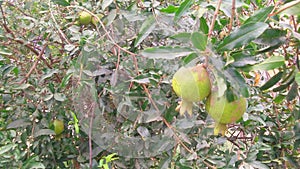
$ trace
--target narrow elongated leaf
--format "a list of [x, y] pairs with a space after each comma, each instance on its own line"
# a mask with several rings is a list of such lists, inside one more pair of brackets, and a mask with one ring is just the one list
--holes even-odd
[[36, 137], [44, 135], [55, 135], [55, 132], [53, 130], [49, 129], [41, 129], [39, 130], [34, 133], [34, 137]]
[[280, 81], [284, 73], [282, 72], [278, 72], [278, 73], [268, 80], [265, 84], [260, 87], [261, 90], [266, 90], [273, 86], [278, 82]]
[[156, 23], [155, 25], [155, 20], [154, 16], [150, 15], [152, 16], [150, 16], [145, 20], [140, 29], [139, 32], [137, 39], [135, 41], [134, 45], [135, 47], [139, 45], [152, 31], [155, 27]]
[[184, 47], [172, 47], [166, 46], [168, 47], [158, 47], [148, 48], [142, 51], [141, 54], [142, 55], [145, 57], [147, 57], [153, 59], [174, 59], [177, 57], [185, 56], [190, 54], [194, 52], [192, 49]]
[[194, 0], [185, 0], [184, 2], [180, 4], [180, 6], [176, 12], [175, 14], [174, 21], [175, 22], [177, 22], [181, 17], [189, 8], [192, 4], [193, 4]]
[[291, 101], [297, 97], [298, 93], [298, 84], [295, 82], [294, 82], [288, 93], [286, 99], [287, 97], [287, 101]]
[[173, 38], [181, 42], [186, 43], [190, 41], [191, 37], [192, 34], [187, 32], [181, 32], [183, 33], [179, 33], [172, 36], [169, 38]]
[[69, 6], [70, 4], [68, 1], [64, 0], [52, 0], [53, 3], [56, 4], [64, 6]]
[[268, 6], [270, 7], [263, 8], [255, 12], [254, 15], [253, 15], [247, 19], [244, 23], [244, 24], [251, 23], [261, 22], [265, 22], [265, 21], [270, 13], [271, 13], [274, 7], [275, 6]]
[[6, 128], [9, 129], [17, 128], [24, 127], [32, 124], [28, 121], [24, 119], [18, 119], [20, 120], [16, 120], [8, 124]]
[[295, 80], [300, 87], [300, 72], [298, 72], [297, 74], [296, 72], [295, 79]]
[[48, 73], [47, 71], [47, 74], [43, 75], [40, 80], [40, 82], [41, 82], [46, 79], [51, 77], [52, 76], [54, 75], [52, 74], [58, 73], [58, 70], [54, 69], [52, 71], [51, 69]]
[[256, 65], [252, 66], [251, 70], [272, 70], [281, 66], [284, 65], [284, 57], [280, 56], [273, 56], [269, 58], [264, 61], [263, 62]]
[[2, 155], [8, 152], [13, 149], [18, 145], [16, 144], [9, 144], [7, 145], [1, 146], [0, 149], [0, 155]]
[[195, 48], [199, 49], [200, 51], [204, 51], [206, 49], [207, 41], [207, 36], [199, 32], [194, 32], [191, 36], [191, 40]]
[[248, 43], [258, 37], [268, 28], [268, 24], [260, 22], [256, 22], [258, 23], [250, 23], [242, 26], [238, 29], [233, 32], [227, 37], [224, 39], [222, 43], [218, 46], [218, 50], [221, 51], [227, 50], [231, 50], [234, 48], [240, 47]]

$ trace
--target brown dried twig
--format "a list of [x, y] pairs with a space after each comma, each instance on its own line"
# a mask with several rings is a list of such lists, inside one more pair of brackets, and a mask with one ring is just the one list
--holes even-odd
[[218, 0], [217, 6], [216, 7], [215, 12], [213, 16], [213, 18], [210, 25], [208, 34], [208, 38], [210, 38], [212, 34], [214, 27], [217, 16], [220, 8], [220, 6], [222, 2], [222, 0]]
[[228, 28], [228, 32], [230, 33], [232, 29], [233, 25], [233, 23], [235, 16], [235, 8], [236, 10], [235, 5], [236, 5], [235, 0], [232, 0], [232, 7], [230, 21]]

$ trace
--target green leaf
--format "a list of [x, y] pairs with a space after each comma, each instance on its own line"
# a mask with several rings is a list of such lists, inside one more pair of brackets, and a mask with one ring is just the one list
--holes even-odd
[[184, 47], [173, 47], [167, 46], [165, 47], [158, 47], [148, 48], [142, 51], [141, 54], [142, 55], [145, 57], [153, 59], [175, 59], [175, 58], [188, 55], [194, 52], [192, 49]]
[[263, 62], [253, 66], [249, 69], [253, 70], [272, 70], [276, 68], [280, 67], [285, 64], [284, 63], [285, 60], [283, 56], [273, 56], [269, 58], [264, 61]]
[[73, 74], [71, 73], [69, 74], [67, 74], [62, 80], [61, 85], [60, 83], [60, 88], [64, 88], [69, 82], [69, 80]]
[[287, 33], [285, 30], [275, 29], [267, 29], [267, 30], [263, 32], [263, 34], [258, 37], [254, 42], [258, 44], [264, 45], [275, 46], [275, 45], [284, 43], [286, 41], [286, 37], [285, 37]]
[[175, 13], [178, 9], [179, 8], [172, 5], [170, 5], [166, 8], [164, 8], [160, 9], [161, 12], [168, 13]]
[[54, 99], [58, 101], [62, 102], [66, 100], [66, 96], [62, 93], [55, 93], [54, 95]]
[[64, 6], [68, 6], [71, 4], [65, 0], [52, 0], [53, 3], [56, 4]]
[[186, 0], [180, 4], [180, 6], [176, 12], [174, 18], [174, 22], [177, 22], [185, 12], [189, 9], [192, 4], [193, 4], [194, 0]]
[[206, 49], [207, 41], [207, 36], [199, 32], [194, 32], [193, 34], [192, 32], [191, 39], [191, 40], [195, 48], [199, 49], [200, 51], [204, 51]]
[[268, 28], [268, 24], [260, 22], [256, 23], [252, 23], [241, 26], [241, 27], [233, 32], [227, 37], [224, 39], [222, 43], [218, 46], [218, 50], [221, 51], [227, 50], [231, 50], [235, 48], [240, 47], [246, 44], [247, 44], [253, 40], [258, 37]]
[[201, 17], [200, 20], [200, 29], [199, 27], [200, 31], [201, 31], [205, 34], [208, 34], [209, 28], [207, 22], [207, 20], [203, 17]]
[[13, 87], [13, 89], [18, 90], [24, 90], [33, 85], [27, 84], [23, 84], [18, 86]]
[[300, 87], [300, 72], [297, 72], [295, 76], [295, 80]]
[[6, 48], [1, 46], [0, 49], [0, 55], [4, 55], [11, 56], [13, 53]]
[[16, 144], [9, 144], [7, 145], [1, 146], [0, 149], [0, 155], [2, 155], [10, 151], [16, 147], [18, 145]]
[[34, 134], [34, 137], [36, 137], [44, 135], [55, 135], [55, 132], [53, 130], [49, 129], [39, 129], [41, 130], [37, 130]]
[[284, 73], [283, 72], [279, 72], [276, 74], [271, 78], [263, 85], [259, 88], [262, 90], [266, 90], [273, 86], [278, 82], [280, 81]]
[[172, 38], [184, 43], [186, 43], [190, 42], [192, 34], [191, 33], [183, 32], [181, 33], [179, 33], [171, 36], [170, 38]]
[[12, 122], [8, 124], [6, 128], [9, 129], [13, 129], [23, 127], [25, 127], [32, 124], [28, 121], [24, 119], [17, 119], [19, 120], [12, 121]]
[[268, 6], [270, 7], [263, 8], [257, 11], [243, 23], [245, 24], [250, 23], [265, 22], [265, 21], [268, 17], [268, 16], [272, 11], [274, 8], [274, 6]]
[[235, 60], [231, 63], [229, 64], [235, 67], [240, 67], [238, 68], [249, 66], [254, 65], [260, 62], [256, 59], [254, 56], [246, 52], [236, 52], [238, 53], [234, 53], [231, 55], [234, 59]]
[[41, 82], [46, 79], [52, 77], [50, 76], [54, 76], [52, 75], [59, 72], [57, 71], [59, 70], [53, 69], [48, 72], [46, 73], [48, 74], [43, 75], [40, 80], [40, 82]]
[[134, 44], [135, 48], [136, 47], [150, 34], [155, 27], [156, 24], [155, 17], [152, 15], [148, 17], [144, 22], [141, 27], [139, 31], [138, 36], [135, 41]]
[[286, 98], [287, 98], [287, 101], [291, 101], [297, 97], [298, 93], [298, 84], [295, 82], [294, 82], [289, 91]]

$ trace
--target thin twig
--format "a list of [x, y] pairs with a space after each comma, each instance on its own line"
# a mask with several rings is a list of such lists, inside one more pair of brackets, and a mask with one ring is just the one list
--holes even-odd
[[210, 28], [209, 29], [208, 38], [210, 38], [212, 34], [214, 27], [217, 16], [220, 8], [220, 6], [222, 2], [222, 0], [218, 0], [217, 6], [216, 7], [215, 12], [213, 16], [213, 18], [211, 22]]
[[[11, 35], [11, 37], [7, 37], [7, 38], [20, 44], [25, 46], [27, 48], [37, 56], [41, 55], [40, 54], [40, 52], [36, 50], [33, 46], [21, 40], [16, 38], [16, 36], [12, 30], [8, 27], [6, 23], [6, 19], [5, 14], [3, 10], [2, 5], [0, 5], [0, 9], [2, 14], [3, 24], [2, 24], [6, 32]], [[46, 67], [50, 67], [48, 68], [53, 69], [53, 67], [42, 57], [39, 58], [48, 66]], [[61, 82], [61, 81], [60, 77], [56, 74], [55, 75], [56, 77], [59, 82]], [[50, 33], [48, 36], [49, 37]]]
[[66, 36], [60, 29], [57, 25], [59, 24], [57, 23], [55, 18], [53, 14], [53, 12], [51, 6], [51, 0], [49, 0], [49, 4], [48, 2], [51, 17], [55, 25], [55, 26], [59, 33], [61, 38], [67, 42], [69, 44], [71, 44], [71, 42], [69, 42], [69, 41], [66, 37]]
[[88, 131], [89, 139], [89, 165], [91, 169], [92, 167], [92, 160], [93, 154], [92, 150], [93, 152], [92, 145], [92, 130], [94, 115], [94, 109], [96, 104], [95, 103], [97, 102], [93, 102], [90, 107], [87, 113], [88, 113], [90, 118], [89, 127], [89, 133]]
[[33, 65], [29, 71], [25, 76], [18, 84], [21, 84], [25, 82], [29, 77], [35, 69], [42, 56], [43, 55], [45, 50], [48, 45], [46, 42], [43, 47], [36, 59], [36, 60]]
[[[287, 3], [280, 8], [280, 9], [275, 12], [272, 12], [269, 16], [269, 17], [272, 16], [276, 15], [287, 9], [292, 7], [298, 4], [299, 2], [300, 4], [300, 0], [296, 0], [292, 1], [288, 3]], [[281, 3], [281, 1], [277, 2], [280, 3]]]
[[228, 32], [230, 33], [232, 29], [233, 25], [233, 23], [235, 16], [235, 8], [236, 10], [235, 5], [236, 5], [235, 0], [232, 0], [232, 7], [230, 21], [228, 28]]

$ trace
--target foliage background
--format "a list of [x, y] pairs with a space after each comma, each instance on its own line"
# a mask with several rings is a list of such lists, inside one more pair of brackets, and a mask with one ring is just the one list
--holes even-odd
[[[118, 168], [300, 168], [299, 154], [300, 132], [299, 87], [300, 81], [299, 50], [300, 42], [299, 15], [300, 1], [255, 0], [167, 1], [121, 1], [117, 0], [93, 1], [42, 0], [38, 1], [6, 1], [0, 0], [1, 9], [0, 46], [0, 139], [0, 167], [13, 168], [99, 168], [103, 167]], [[180, 117], [175, 109], [179, 100], [172, 90], [171, 83], [172, 75], [182, 66], [192, 66], [198, 63], [205, 63], [209, 69], [216, 86], [223, 90], [248, 97], [248, 109], [244, 116], [237, 123], [229, 125], [230, 129], [226, 137], [213, 136], [213, 121], [204, 110], [204, 102], [197, 103], [192, 117]], [[101, 19], [96, 24], [84, 25], [78, 24], [78, 13], [84, 10]], [[56, 136], [53, 130], [53, 119], [63, 120], [65, 129], [62, 134]]]

